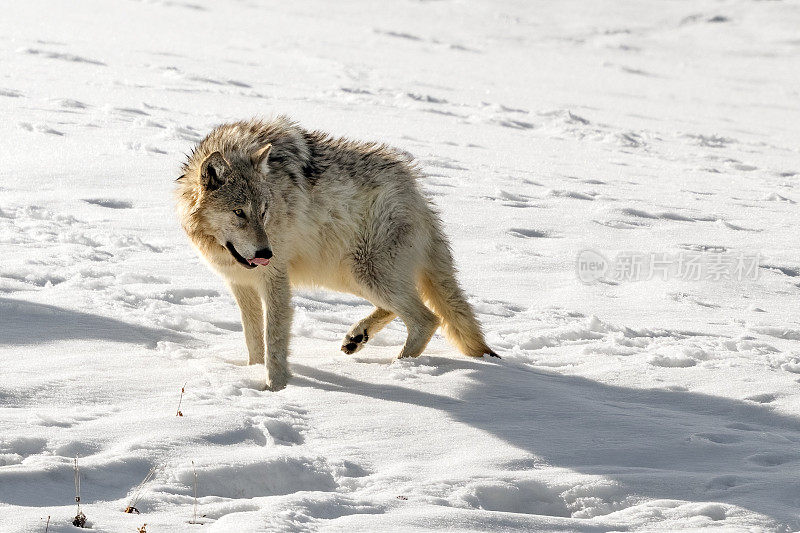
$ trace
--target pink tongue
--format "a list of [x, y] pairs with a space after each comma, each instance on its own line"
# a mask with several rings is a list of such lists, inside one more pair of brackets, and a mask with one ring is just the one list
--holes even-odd
[[265, 266], [269, 264], [270, 260], [271, 259], [261, 258], [254, 258], [248, 261], [251, 262], [249, 263], [256, 265]]

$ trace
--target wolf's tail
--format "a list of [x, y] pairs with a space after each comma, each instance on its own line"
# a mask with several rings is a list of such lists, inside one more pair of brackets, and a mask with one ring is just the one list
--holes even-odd
[[419, 276], [419, 288], [423, 298], [432, 309], [442, 320], [442, 330], [450, 342], [466, 355], [480, 358], [484, 353], [494, 357], [500, 357], [487, 346], [480, 326], [471, 307], [456, 280], [452, 256], [447, 242], [442, 235], [435, 235], [432, 241], [428, 261]]

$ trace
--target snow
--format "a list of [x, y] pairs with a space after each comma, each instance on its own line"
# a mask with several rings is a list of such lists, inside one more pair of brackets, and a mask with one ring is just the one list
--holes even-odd
[[[371, 2], [298, 3], [143, 1], [9, 2], [0, 21], [0, 364], [0, 530], [45, 531], [74, 531], [73, 460], [79, 458], [82, 508], [93, 531], [230, 531], [553, 531], [666, 530], [787, 531], [800, 529], [800, 344], [800, 245], [797, 239], [800, 163], [800, 7], [795, 3], [742, 0], [647, 2]], [[371, 307], [355, 297], [323, 291], [296, 291], [290, 386], [279, 393], [263, 392], [263, 369], [248, 366], [235, 300], [193, 252], [173, 213], [172, 189], [185, 153], [217, 123], [285, 112], [306, 126], [360, 139], [384, 141], [414, 154], [426, 174], [423, 187], [441, 211], [460, 270], [460, 278], [501, 361], [466, 359], [438, 335], [417, 360], [397, 360], [405, 328], [396, 320], [353, 357], [339, 351], [342, 336]], [[759, 254], [758, 279], [703, 281], [676, 279], [578, 281], [575, 258], [586, 249], [610, 259], [625, 253]], [[156, 475], [138, 492], [140, 516], [122, 513], [151, 469]], [[195, 472], [199, 525], [193, 525]]]

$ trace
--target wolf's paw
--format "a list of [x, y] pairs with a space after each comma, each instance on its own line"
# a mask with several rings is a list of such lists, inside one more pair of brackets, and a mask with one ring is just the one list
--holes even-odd
[[266, 385], [264, 390], [275, 392], [282, 390], [286, 387], [290, 374], [288, 371], [274, 370], [274, 369], [269, 372], [266, 381]]
[[268, 391], [275, 392], [282, 390], [287, 387], [287, 380], [273, 379], [272, 380], [268, 380], [265, 386], [264, 391]]
[[347, 354], [352, 354], [362, 349], [369, 339], [369, 338], [366, 328], [362, 333], [346, 335], [341, 348], [342, 351]]

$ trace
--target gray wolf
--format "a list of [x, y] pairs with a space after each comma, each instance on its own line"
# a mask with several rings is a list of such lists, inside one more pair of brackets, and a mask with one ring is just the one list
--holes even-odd
[[447, 338], [464, 354], [475, 357], [498, 355], [487, 346], [481, 328], [455, 277], [452, 254], [440, 220], [416, 182], [420, 176], [409, 155], [381, 144], [358, 142], [304, 129], [284, 116], [269, 120], [254, 120], [220, 125], [197, 145], [183, 166], [183, 174], [177, 181], [177, 211], [183, 227], [202, 257], [224, 278], [239, 305], [250, 365], [266, 363], [266, 387], [272, 391], [284, 388], [290, 376], [287, 360], [292, 312], [290, 304], [291, 286], [314, 286], [352, 293], [376, 305], [371, 314], [354, 324], [344, 337], [341, 349], [349, 355], [358, 351], [379, 331], [398, 315], [407, 327], [407, 339], [398, 357], [416, 357], [422, 352], [440, 323]]

